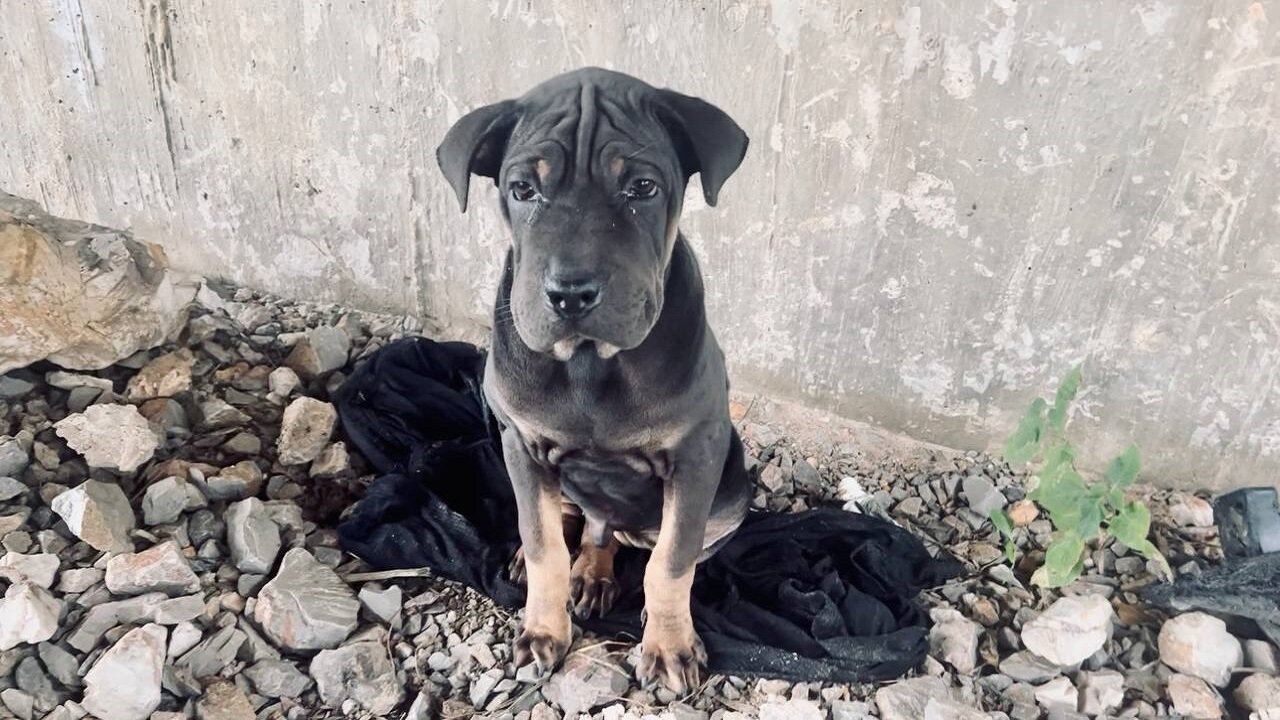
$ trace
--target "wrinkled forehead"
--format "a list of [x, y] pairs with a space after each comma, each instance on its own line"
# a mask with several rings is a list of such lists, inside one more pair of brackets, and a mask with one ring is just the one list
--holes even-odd
[[617, 176], [629, 165], [644, 163], [673, 174], [679, 170], [671, 138], [655, 113], [648, 96], [652, 89], [644, 85], [613, 85], [584, 82], [537, 89], [520, 99], [521, 117], [508, 142], [506, 164], [540, 163], [539, 174], [553, 169], [555, 175], [589, 176], [602, 166]]

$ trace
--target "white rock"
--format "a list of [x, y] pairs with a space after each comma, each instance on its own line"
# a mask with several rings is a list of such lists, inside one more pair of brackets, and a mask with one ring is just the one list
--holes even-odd
[[373, 584], [365, 584], [358, 593], [358, 597], [362, 604], [377, 618], [385, 623], [390, 624], [399, 617], [403, 601], [403, 590], [397, 585], [393, 585], [381, 590]]
[[1181, 716], [1198, 720], [1215, 720], [1222, 717], [1220, 699], [1216, 691], [1200, 678], [1182, 674], [1174, 674], [1169, 677], [1167, 683], [1167, 692], [1175, 710]]
[[270, 373], [268, 377], [269, 390], [272, 395], [281, 400], [288, 399], [301, 383], [300, 377], [291, 368], [282, 366], [277, 368]]
[[1215, 524], [1213, 507], [1210, 503], [1194, 495], [1179, 492], [1172, 501], [1169, 507], [1170, 515], [1177, 524], [1184, 526], [1209, 527]]
[[958, 673], [967, 675], [973, 672], [976, 667], [978, 645], [981, 628], [978, 624], [966, 618], [958, 611], [948, 608], [935, 608], [929, 613], [934, 624], [929, 633], [931, 653], [940, 661], [950, 664]]
[[278, 442], [278, 458], [281, 463], [288, 465], [304, 464], [316, 459], [322, 452], [329, 440], [337, 420], [337, 412], [331, 404], [307, 397], [298, 397], [284, 411], [280, 436]]
[[1082, 673], [1080, 712], [1090, 716], [1105, 715], [1120, 707], [1124, 699], [1124, 677], [1122, 673], [1111, 670]]
[[243, 572], [262, 574], [270, 572], [281, 549], [282, 545], [279, 528], [271, 518], [264, 504], [258, 498], [248, 498], [230, 505], [226, 512], [227, 539], [232, 559], [238, 569]]
[[92, 567], [87, 568], [75, 568], [64, 570], [59, 578], [57, 590], [63, 593], [82, 593], [102, 580], [105, 574], [103, 569]]
[[36, 644], [50, 639], [58, 629], [58, 622], [63, 604], [43, 588], [29, 583], [16, 583], [9, 586], [0, 605], [0, 650], [8, 650], [20, 644]]
[[1005, 507], [1007, 500], [1003, 494], [997, 489], [992, 481], [984, 475], [966, 475], [963, 481], [962, 492], [970, 508], [979, 515], [985, 518], [993, 511]]
[[181, 477], [171, 476], [160, 479], [146, 488], [142, 503], [145, 524], [150, 525], [166, 524], [176, 522], [185, 511], [203, 506], [205, 502], [198, 488]]
[[68, 416], [54, 425], [57, 434], [67, 441], [68, 446], [82, 454], [91, 467], [114, 469], [124, 473], [130, 473], [152, 458], [161, 441], [145, 418], [131, 405], [100, 404], [91, 406], [83, 412]]
[[202, 639], [202, 633], [199, 627], [190, 622], [181, 622], [175, 626], [171, 634], [167, 651], [167, 659], [175, 660], [199, 644]]
[[114, 594], [133, 595], [154, 592], [175, 595], [194, 592], [200, 589], [200, 581], [174, 541], [170, 540], [142, 552], [121, 554], [111, 558], [107, 564], [105, 578], [107, 588]]
[[1068, 711], [1075, 712], [1078, 706], [1079, 696], [1077, 690], [1069, 678], [1059, 677], [1035, 689], [1035, 697], [1038, 703], [1050, 711]]
[[286, 365], [296, 371], [301, 377], [310, 378], [318, 377], [344, 366], [347, 362], [350, 346], [350, 339], [342, 329], [330, 326], [321, 326], [309, 330], [304, 337], [295, 344], [291, 353], [285, 361]]
[[946, 681], [936, 677], [917, 677], [882, 686], [875, 693], [874, 699], [879, 710], [881, 720], [921, 720], [928, 715], [928, 720], [968, 720], [974, 717], [982, 718], [981, 713], [963, 703]]
[[68, 369], [98, 369], [174, 337], [185, 325], [187, 308], [199, 284], [194, 278], [170, 271], [164, 251], [158, 246], [136, 240], [124, 232], [49, 215], [36, 203], [0, 193], [0, 250], [6, 271], [0, 275], [0, 317], [4, 317], [5, 329], [0, 334], [0, 374], [46, 358]]
[[1111, 635], [1114, 613], [1108, 601], [1099, 595], [1080, 595], [1060, 598], [1038, 617], [1024, 625], [1021, 637], [1026, 648], [1037, 655], [1059, 666], [1073, 666], [1079, 664], [1102, 648]]
[[0, 577], [6, 578], [10, 583], [27, 582], [46, 589], [51, 588], [60, 565], [59, 556], [49, 553], [31, 554], [9, 553], [0, 558]]
[[404, 687], [396, 677], [395, 666], [384, 647], [378, 642], [357, 642], [337, 649], [323, 650], [314, 657], [310, 665], [310, 672], [322, 700], [328, 707], [341, 707], [346, 700], [354, 701], [356, 706], [378, 716], [387, 715], [404, 700]]
[[104, 720], [147, 720], [161, 702], [161, 679], [165, 654], [166, 632], [164, 628], [153, 623], [130, 631], [103, 654], [85, 676], [86, 689], [83, 704], [86, 710]]
[[317, 650], [337, 647], [356, 628], [359, 604], [349, 587], [330, 569], [321, 564], [304, 548], [294, 548], [286, 553], [275, 577], [260, 590], [254, 610], [254, 618], [265, 634], [277, 645], [286, 650]]
[[21, 482], [11, 477], [0, 477], [0, 502], [4, 502], [12, 499], [26, 492], [29, 488]]
[[51, 502], [51, 509], [64, 520], [73, 534], [99, 551], [125, 552], [133, 549], [130, 534], [137, 524], [128, 500], [118, 485], [89, 480], [75, 488], [60, 494]]
[[1158, 644], [1161, 661], [1178, 672], [1197, 677], [1219, 687], [1224, 687], [1229, 683], [1232, 670], [1243, 664], [1243, 650], [1238, 640], [1228, 632], [1222, 620], [1202, 612], [1191, 612], [1180, 615], [1165, 622], [1158, 635]]
[[826, 713], [814, 703], [808, 700], [799, 698], [794, 698], [789, 700], [769, 699], [759, 707], [759, 720], [825, 720]]
[[194, 357], [190, 349], [182, 348], [176, 351], [159, 356], [147, 363], [129, 382], [126, 389], [126, 397], [132, 402], [141, 402], [149, 399], [174, 396], [191, 388]]
[[1243, 679], [1233, 694], [1236, 701], [1242, 708], [1251, 712], [1280, 711], [1280, 677], [1261, 673], [1254, 673]]

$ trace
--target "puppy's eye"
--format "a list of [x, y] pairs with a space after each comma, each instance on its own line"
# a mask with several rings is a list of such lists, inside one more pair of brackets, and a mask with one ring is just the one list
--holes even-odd
[[530, 183], [522, 181], [515, 181], [510, 184], [511, 197], [515, 200], [521, 202], [528, 202], [534, 200], [538, 194], [536, 190]]
[[649, 178], [638, 178], [630, 183], [626, 191], [626, 195], [632, 199], [646, 199], [654, 197], [658, 191], [658, 186], [657, 182]]

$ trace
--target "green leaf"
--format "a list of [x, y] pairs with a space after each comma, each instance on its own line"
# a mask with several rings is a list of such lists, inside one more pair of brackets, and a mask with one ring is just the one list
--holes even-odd
[[1080, 516], [1075, 526], [1075, 532], [1081, 537], [1087, 539], [1095, 537], [1098, 533], [1104, 517], [1104, 499], [1091, 493], [1080, 506]]
[[1087, 491], [1082, 478], [1074, 469], [1069, 468], [1047, 477], [1042, 476], [1039, 485], [1029, 496], [1046, 510], [1051, 520], [1059, 530], [1072, 530], [1079, 526], [1085, 513], [1085, 507], [1087, 500]]
[[1037, 398], [1031, 405], [1014, 432], [1006, 442], [1004, 450], [1004, 458], [1011, 463], [1025, 463], [1034, 458], [1039, 447], [1044, 425], [1044, 415], [1047, 404], [1043, 398]]
[[1139, 548], [1151, 545], [1147, 539], [1150, 526], [1150, 513], [1144, 505], [1136, 502], [1125, 505], [1111, 520], [1108, 527], [1109, 533], [1125, 545], [1141, 552]]
[[1075, 452], [1073, 448], [1069, 443], [1063, 442], [1050, 448], [1045, 454], [1045, 461], [1044, 466], [1040, 473], [1042, 479], [1059, 477], [1065, 471], [1074, 469]]
[[1083, 567], [1085, 548], [1084, 540], [1073, 532], [1064, 532], [1052, 541], [1046, 552], [1044, 565], [1033, 574], [1032, 581], [1045, 587], [1061, 587], [1075, 580], [1080, 574]]
[[1112, 488], [1109, 493], [1108, 498], [1109, 505], [1115, 510], [1118, 511], [1124, 507], [1125, 503], [1125, 496], [1123, 490], [1119, 488]]
[[1015, 562], [1016, 558], [1016, 546], [1013, 539], [1013, 528], [1012, 521], [1004, 510], [998, 508], [991, 511], [989, 518], [996, 528], [1005, 539], [1004, 546], [1004, 553], [1007, 560], [1011, 563]]
[[1077, 394], [1082, 381], [1082, 371], [1081, 366], [1077, 365], [1062, 380], [1055, 395], [1054, 407], [1048, 411], [1048, 421], [1051, 428], [1055, 431], [1062, 431], [1066, 424], [1069, 407]]
[[1131, 444], [1124, 452], [1109, 463], [1105, 472], [1106, 479], [1114, 486], [1122, 488], [1132, 485], [1140, 470], [1140, 460], [1138, 448]]

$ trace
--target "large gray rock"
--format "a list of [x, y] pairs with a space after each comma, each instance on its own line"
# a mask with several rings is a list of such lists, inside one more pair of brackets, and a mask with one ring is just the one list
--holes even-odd
[[145, 417], [132, 405], [101, 404], [89, 407], [84, 412], [71, 415], [56, 423], [54, 427], [58, 435], [67, 441], [68, 446], [82, 454], [90, 467], [107, 468], [130, 473], [152, 458], [161, 441]]
[[172, 523], [178, 520], [183, 512], [204, 507], [207, 503], [199, 489], [193, 484], [180, 477], [170, 476], [161, 479], [147, 487], [141, 504], [145, 524], [154, 525]]
[[152, 623], [130, 631], [103, 654], [85, 676], [86, 691], [82, 705], [92, 714], [104, 720], [146, 720], [159, 705], [161, 698], [161, 682], [167, 633], [163, 627]]
[[313, 684], [311, 678], [297, 669], [293, 663], [276, 659], [264, 659], [244, 670], [244, 674], [253, 684], [258, 693], [271, 698], [298, 698]]
[[349, 698], [359, 707], [376, 716], [387, 715], [404, 700], [404, 688], [397, 678], [395, 665], [382, 644], [364, 640], [337, 649], [325, 650], [317, 654], [310, 664], [310, 674], [314, 679], [322, 701], [329, 707], [340, 708]]
[[935, 608], [929, 613], [934, 624], [929, 633], [930, 651], [937, 660], [950, 664], [958, 673], [968, 675], [976, 669], [978, 644], [981, 626], [965, 617], [957, 611], [949, 608]]
[[98, 551], [125, 552], [133, 550], [130, 534], [135, 527], [136, 521], [127, 497], [118, 485], [89, 480], [79, 486], [57, 496], [51, 503], [51, 509], [63, 519], [72, 533]]
[[549, 679], [543, 689], [543, 695], [562, 709], [565, 717], [575, 717], [580, 713], [586, 713], [625, 694], [630, 684], [629, 674], [622, 669], [616, 657], [611, 655], [602, 647], [579, 650], [570, 655], [563, 664]]
[[1072, 666], [1082, 662], [1103, 647], [1111, 636], [1114, 612], [1106, 598], [1095, 594], [1063, 597], [1056, 601], [1038, 617], [1024, 625], [1020, 636], [1027, 649], [1052, 663], [1062, 666]]
[[0, 436], [0, 476], [15, 478], [20, 478], [30, 461], [30, 450], [17, 437], [7, 436]]
[[20, 644], [35, 644], [49, 640], [57, 630], [62, 603], [45, 589], [29, 583], [23, 582], [10, 585], [0, 605], [0, 651], [11, 649]]
[[308, 397], [299, 397], [289, 404], [283, 414], [281, 431], [278, 441], [278, 458], [281, 463], [288, 465], [308, 463], [317, 458], [324, 449], [330, 438], [337, 420], [337, 412], [331, 404]]
[[227, 539], [233, 562], [241, 572], [264, 574], [271, 570], [281, 549], [282, 543], [279, 529], [262, 502], [256, 498], [247, 498], [231, 505], [226, 512]]
[[883, 686], [876, 691], [874, 698], [882, 720], [972, 720], [986, 717], [983, 713], [962, 703], [945, 681], [935, 677], [918, 677]]
[[199, 642], [177, 660], [177, 664], [188, 669], [194, 678], [210, 677], [219, 673], [234, 660], [246, 641], [246, 634], [232, 625], [222, 629]]
[[260, 590], [254, 610], [254, 619], [272, 641], [282, 648], [293, 651], [330, 649], [338, 646], [356, 628], [359, 603], [349, 587], [329, 568], [321, 564], [304, 548], [294, 548], [286, 553], [275, 577]]
[[154, 592], [176, 595], [195, 592], [200, 589], [200, 581], [174, 541], [168, 541], [141, 552], [121, 554], [111, 558], [107, 563], [105, 579], [106, 585], [112, 593], [123, 595], [135, 595]]
[[1225, 623], [1220, 619], [1202, 612], [1188, 612], [1166, 621], [1159, 632], [1158, 645], [1161, 661], [1178, 672], [1199, 678], [1218, 687], [1224, 687], [1230, 682], [1232, 670], [1243, 665], [1243, 650], [1239, 641], [1227, 631]]
[[35, 203], [0, 192], [0, 318], [4, 319], [0, 340], [0, 374], [45, 359], [71, 369], [98, 369], [175, 337], [185, 324], [188, 306], [199, 287], [194, 278], [171, 271], [161, 246], [135, 240], [126, 232], [50, 216]]
[[326, 374], [342, 367], [346, 364], [350, 347], [350, 338], [342, 329], [330, 326], [322, 326], [310, 330], [295, 345], [284, 363], [302, 377], [310, 379]]

